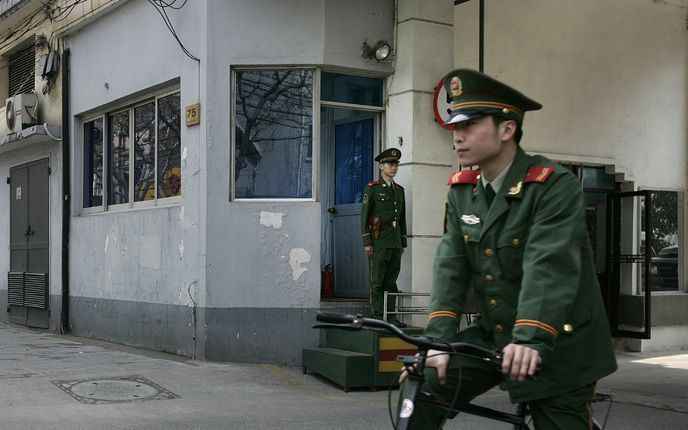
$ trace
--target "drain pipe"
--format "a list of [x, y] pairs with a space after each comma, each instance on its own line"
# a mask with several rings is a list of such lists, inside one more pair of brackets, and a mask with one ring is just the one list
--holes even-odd
[[62, 242], [62, 253], [61, 257], [62, 261], [62, 292], [60, 326], [59, 329], [61, 333], [66, 333], [70, 332], [69, 321], [69, 250], [71, 207], [71, 172], [70, 133], [69, 76], [69, 58], [70, 52], [68, 48], [63, 49], [61, 65], [62, 103]]

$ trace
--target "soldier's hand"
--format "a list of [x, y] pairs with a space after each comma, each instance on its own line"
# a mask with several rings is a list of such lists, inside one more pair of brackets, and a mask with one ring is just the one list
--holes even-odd
[[533, 376], [536, 372], [542, 360], [537, 350], [521, 345], [510, 343], [503, 350], [502, 374], [509, 375], [512, 380], [517, 380], [522, 383], [527, 376]]
[[374, 251], [374, 247], [371, 245], [366, 245], [368, 246], [364, 246], [364, 250], [366, 255], [370, 257], [371, 256], [373, 255]]
[[[427, 355], [425, 366], [428, 367], [433, 367], [437, 369], [437, 374], [440, 384], [444, 384], [446, 381], [446, 372], [450, 356], [446, 353], [441, 351], [433, 350], [428, 350]], [[399, 383], [401, 384], [405, 381], [408, 376], [408, 372], [405, 367], [404, 367], [399, 378]]]

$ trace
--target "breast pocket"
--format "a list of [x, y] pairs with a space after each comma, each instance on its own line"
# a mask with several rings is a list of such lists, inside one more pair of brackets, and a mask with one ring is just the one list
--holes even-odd
[[512, 229], [504, 232], [497, 238], [497, 255], [502, 271], [502, 277], [508, 280], [515, 280], [523, 276], [523, 261], [524, 251], [527, 240], [527, 228], [521, 228], [519, 229]]
[[393, 202], [391, 196], [387, 195], [376, 195], [375, 200], [375, 205], [379, 210], [384, 211], [388, 211], [392, 208]]

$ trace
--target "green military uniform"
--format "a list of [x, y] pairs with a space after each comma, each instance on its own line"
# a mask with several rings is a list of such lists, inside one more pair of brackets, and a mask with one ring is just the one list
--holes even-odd
[[[365, 187], [361, 216], [361, 225], [363, 246], [373, 245], [373, 255], [369, 258], [370, 286], [370, 299], [373, 318], [383, 318], [383, 306], [384, 292], [398, 293], [396, 282], [400, 270], [402, 249], [407, 246], [407, 238], [404, 188], [400, 185], [393, 181], [389, 185], [383, 181], [372, 181]], [[391, 148], [381, 153], [374, 161], [383, 162], [390, 160], [397, 162], [401, 156], [399, 149]], [[393, 311], [396, 301], [396, 296], [390, 296], [388, 300], [388, 309]]]
[[[498, 192], [489, 206], [478, 170], [457, 172], [451, 176], [445, 220], [445, 233], [436, 252], [429, 319], [425, 334], [451, 341], [468, 341], [499, 350], [512, 342], [537, 350], [542, 358], [541, 369], [536, 381], [506, 381], [512, 402], [529, 402], [537, 429], [571, 429], [588, 428], [589, 408], [595, 382], [617, 369], [609, 329], [585, 224], [585, 207], [579, 182], [571, 172], [543, 157], [528, 155], [519, 148]], [[510, 116], [520, 125], [524, 111], [540, 108], [538, 104], [512, 89], [478, 72], [458, 69], [445, 77], [448, 92], [453, 93], [456, 122], [479, 115]], [[491, 366], [477, 360], [452, 358], [449, 365], [447, 384], [439, 386], [430, 369], [427, 389], [449, 399], [453, 399], [458, 385], [458, 401], [469, 401], [502, 381], [505, 377]], [[414, 417], [414, 428], [439, 428], [447, 412], [418, 405]], [[475, 297], [480, 311], [469, 327], [459, 332], [459, 321], [465, 297], [470, 284], [474, 285]]]

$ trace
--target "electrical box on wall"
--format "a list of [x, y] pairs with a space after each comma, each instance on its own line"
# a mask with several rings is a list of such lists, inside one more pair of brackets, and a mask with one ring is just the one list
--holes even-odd
[[38, 115], [37, 111], [38, 107], [37, 98], [36, 94], [19, 94], [7, 99], [5, 105], [5, 109], [4, 122], [7, 129], [7, 134], [17, 133], [23, 129], [38, 122]]

